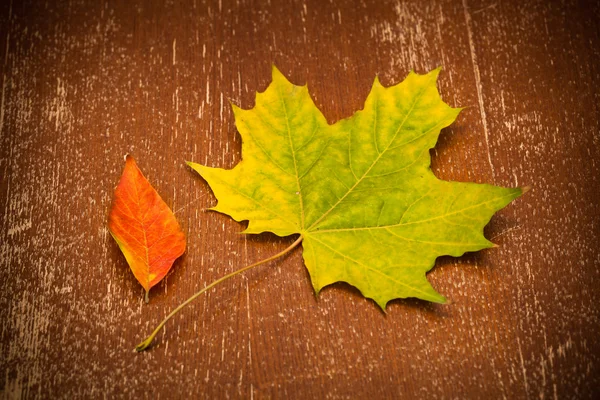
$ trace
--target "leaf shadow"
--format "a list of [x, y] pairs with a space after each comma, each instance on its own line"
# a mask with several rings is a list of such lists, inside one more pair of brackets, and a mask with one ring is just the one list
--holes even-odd
[[[490, 262], [490, 258], [494, 256], [493, 249], [486, 249], [486, 250], [475, 252], [468, 252], [459, 257], [447, 256], [441, 256], [437, 258], [435, 263], [428, 275], [435, 271], [443, 271], [450, 268], [455, 269], [459, 268], [464, 269], [468, 268], [474, 272], [473, 267], [480, 268], [494, 268], [494, 263]], [[439, 318], [449, 318], [452, 314], [451, 309], [453, 302], [451, 293], [441, 293], [447, 296], [448, 302], [445, 304], [438, 304], [415, 298], [403, 298], [391, 300], [387, 305], [387, 309], [398, 307], [406, 307], [423, 312], [431, 316]], [[516, 221], [502, 215], [502, 213], [496, 213], [484, 229], [484, 236], [490, 240], [498, 237], [519, 227]], [[321, 291], [326, 290], [340, 291], [350, 295], [354, 301], [366, 300], [372, 304], [385, 318], [389, 313], [384, 311], [371, 299], [366, 299], [357, 288], [345, 282], [337, 282], [327, 286]], [[310, 275], [305, 268], [305, 275], [310, 281]]]
[[437, 153], [443, 153], [452, 146], [457, 146], [456, 137], [465, 134], [466, 128], [463, 124], [455, 122], [454, 124], [448, 127], [441, 129], [438, 139], [434, 147], [430, 149], [430, 153], [432, 156], [432, 164], [436, 157], [437, 157]]
[[[371, 307], [375, 308], [384, 319], [388, 319], [390, 308], [402, 307], [406, 307], [410, 309], [417, 310], [438, 318], [445, 318], [451, 316], [447, 309], [448, 304], [438, 304], [415, 298], [400, 298], [391, 300], [387, 305], [386, 310], [381, 309], [375, 301], [364, 296], [359, 289], [346, 282], [341, 281], [330, 284], [321, 289], [320, 293], [315, 296], [315, 302], [322, 308], [321, 296], [326, 295], [330, 291], [332, 295], [336, 292], [342, 292], [342, 294], [351, 298], [352, 303], [356, 304], [362, 302], [369, 303]], [[304, 268], [306, 278], [310, 283], [310, 275], [307, 269]]]

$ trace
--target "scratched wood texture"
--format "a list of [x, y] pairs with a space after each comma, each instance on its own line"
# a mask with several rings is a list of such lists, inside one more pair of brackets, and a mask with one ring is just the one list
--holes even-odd
[[[0, 275], [0, 392], [4, 398], [429, 398], [598, 398], [600, 394], [600, 249], [600, 128], [600, 7], [593, 1], [377, 1], [273, 0], [133, 2], [17, 0], [0, 5], [1, 110], [0, 115], [1, 226]], [[216, 203], [206, 183], [183, 164], [185, 159], [231, 169], [240, 159], [240, 143], [229, 102], [250, 109], [256, 92], [267, 88], [273, 63], [296, 84], [308, 84], [316, 103], [331, 123], [360, 109], [376, 74], [386, 86], [401, 81], [412, 68], [421, 73], [443, 65], [438, 88], [450, 105], [467, 107], [452, 127], [444, 130], [433, 154], [433, 169], [439, 178], [514, 186], [532, 185], [533, 190], [494, 216], [485, 233], [500, 247], [457, 258], [441, 258], [428, 276], [435, 288], [452, 300], [450, 305], [433, 305], [411, 299], [392, 301], [386, 316], [350, 286], [336, 283], [315, 299], [300, 251], [220, 285], [172, 320], [150, 351], [135, 355], [131, 349], [175, 306], [216, 278], [286, 248], [295, 238], [238, 235], [244, 225], [205, 209]], [[174, 211], [188, 237], [188, 250], [144, 305], [143, 292], [106, 229], [107, 213], [128, 152], [134, 155], [143, 171]]]

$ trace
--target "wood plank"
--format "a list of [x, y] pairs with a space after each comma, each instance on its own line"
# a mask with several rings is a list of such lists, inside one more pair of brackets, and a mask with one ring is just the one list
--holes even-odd
[[[390, 1], [304, 1], [100, 2], [81, 0], [61, 3], [30, 0], [0, 5], [1, 110], [0, 115], [0, 283], [0, 391], [5, 398], [99, 397], [190, 398], [467, 398], [593, 398], [600, 393], [599, 307], [594, 300], [600, 279], [599, 226], [600, 86], [600, 8], [592, 2]], [[428, 276], [435, 288], [452, 300], [452, 305], [434, 305], [409, 299], [392, 301], [386, 315], [347, 284], [332, 285], [315, 298], [299, 249], [289, 256], [220, 285], [169, 322], [151, 350], [137, 355], [131, 350], [173, 308], [208, 283], [240, 267], [284, 250], [294, 238], [238, 235], [244, 226], [223, 215], [204, 211], [216, 202], [206, 183], [184, 164], [188, 160], [229, 169], [241, 159], [241, 143], [228, 102], [250, 109], [256, 92], [267, 87], [272, 63], [296, 84], [307, 83], [317, 105], [331, 123], [360, 109], [376, 74], [386, 86], [401, 81], [411, 69], [421, 73], [443, 65], [438, 87], [449, 105], [466, 107], [455, 124], [444, 130], [434, 151], [432, 168], [438, 177], [448, 180], [487, 182], [505, 186], [532, 185], [532, 191], [493, 217], [485, 234], [501, 247], [457, 258], [442, 257]], [[146, 176], [173, 209], [188, 237], [188, 250], [144, 305], [143, 293], [106, 228], [107, 215], [126, 153], [132, 153]]]

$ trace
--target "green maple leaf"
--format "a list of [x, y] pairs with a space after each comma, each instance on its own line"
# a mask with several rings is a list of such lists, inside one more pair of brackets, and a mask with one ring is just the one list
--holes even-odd
[[242, 152], [243, 160], [230, 171], [189, 163], [209, 184], [218, 200], [215, 210], [229, 215], [238, 221], [249, 220], [245, 233], [255, 234], [268, 231], [280, 236], [301, 234], [303, 257], [316, 293], [333, 282], [343, 281], [359, 289], [364, 296], [373, 299], [383, 310], [391, 299], [413, 297], [442, 304], [446, 299], [435, 291], [425, 277], [438, 257], [444, 255], [456, 256], [495, 246], [483, 236], [483, 229], [494, 213], [523, 193], [522, 188], [505, 188], [484, 184], [449, 182], [437, 179], [431, 171], [429, 149], [434, 147], [441, 129], [451, 124], [460, 112], [460, 108], [452, 108], [442, 101], [436, 87], [437, 69], [425, 75], [412, 73], [400, 84], [385, 89], [376, 78], [363, 110], [330, 126], [312, 100], [306, 86], [294, 86], [273, 66], [273, 81], [265, 91], [257, 94], [255, 107], [247, 111], [233, 106], [237, 128], [243, 139]]
[[264, 92], [257, 94], [255, 107], [247, 111], [233, 106], [237, 127], [243, 139], [243, 159], [232, 171], [189, 163], [210, 185], [219, 203], [212, 209], [229, 215], [238, 221], [249, 220], [245, 234], [272, 232], [280, 236], [301, 234], [294, 243], [278, 254], [232, 272], [207, 285], [168, 314], [149, 336], [136, 347], [136, 351], [146, 350], [167, 321], [204, 292], [242, 272], [280, 257], [302, 243], [304, 260], [316, 292], [333, 282], [344, 281], [358, 288], [364, 296], [372, 299], [384, 310], [389, 301], [396, 298], [414, 297], [442, 304], [446, 300], [430, 286], [425, 275], [433, 266], [437, 257], [444, 255], [454, 256], [495, 246], [483, 236], [483, 229], [494, 213], [525, 192], [527, 188], [505, 188], [482, 184], [450, 182], [437, 179], [431, 171], [429, 150], [434, 147], [441, 129], [451, 124], [461, 111], [442, 102], [435, 84], [439, 69], [424, 75], [410, 73], [404, 82], [385, 89], [376, 78], [363, 110], [330, 126], [314, 104], [305, 86], [292, 85], [277, 69], [273, 67], [273, 82]]

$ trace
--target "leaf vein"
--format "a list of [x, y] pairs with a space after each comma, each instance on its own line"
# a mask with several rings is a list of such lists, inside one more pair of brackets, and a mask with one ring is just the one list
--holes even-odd
[[[310, 230], [321, 221], [347, 197], [354, 189], [366, 176], [372, 169], [377, 163], [382, 156], [388, 149], [390, 145], [402, 129], [410, 114], [413, 112], [414, 108], [423, 95], [428, 86], [424, 85], [416, 96], [411, 107], [406, 114], [403, 119], [393, 136], [392, 139], [386, 148], [372, 163], [369, 167], [363, 174], [354, 184], [351, 189], [318, 219], [307, 229]], [[352, 164], [350, 161], [350, 166], [352, 170]]]
[[398, 280], [383, 272], [379, 270], [362, 263], [342, 253], [328, 245], [322, 241], [317, 239], [313, 237], [314, 240], [320, 243], [325, 247], [329, 249], [333, 252], [354, 263], [360, 266], [364, 269], [367, 269], [371, 271], [381, 275], [387, 278], [395, 283], [408, 288], [422, 294], [426, 298], [431, 298], [431, 295], [425, 292], [417, 287], [410, 285], [404, 282]]
[[354, 231], [374, 229], [381, 229], [397, 227], [399, 226], [414, 225], [432, 221], [434, 220], [443, 219], [448, 216], [458, 214], [468, 210], [483, 206], [487, 206], [487, 204], [495, 202], [495, 201], [509, 197], [513, 197], [513, 193], [503, 196], [497, 197], [493, 199], [470, 206], [463, 209], [451, 212], [451, 213], [417, 221], [414, 221], [406, 223], [401, 223], [383, 226], [372, 227], [350, 228], [337, 228], [318, 230], [314, 230], [310, 232], [315, 234], [319, 233], [323, 233], [345, 231]]

